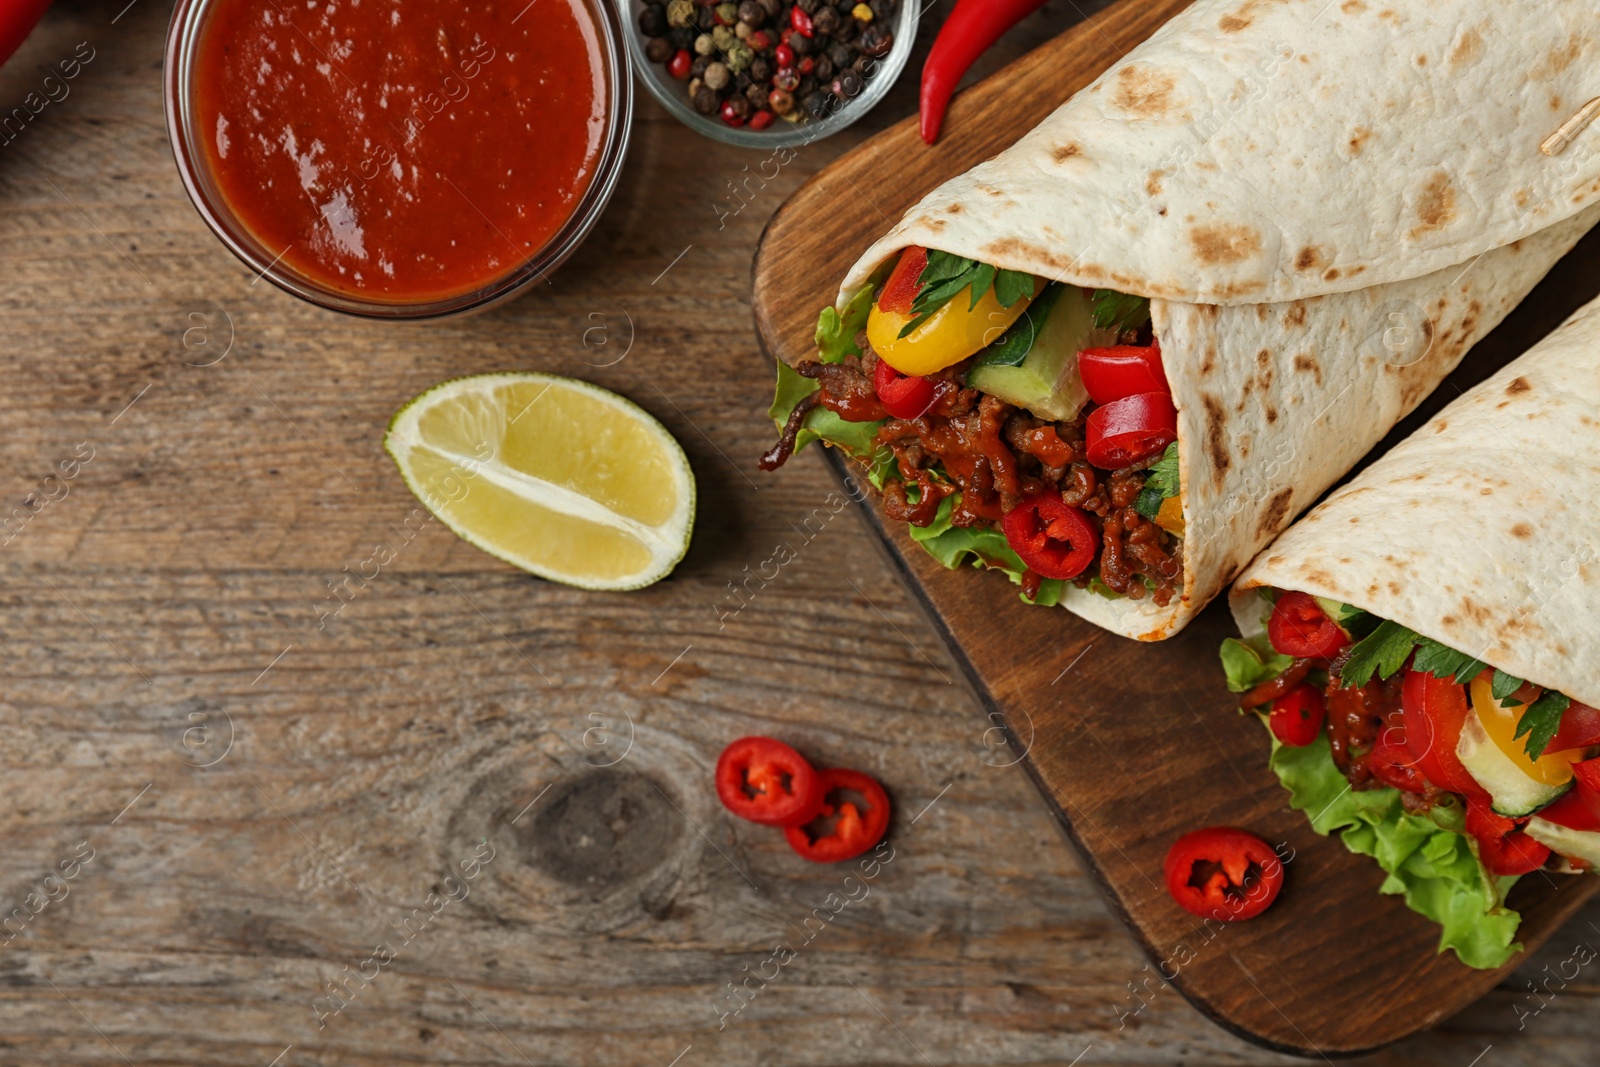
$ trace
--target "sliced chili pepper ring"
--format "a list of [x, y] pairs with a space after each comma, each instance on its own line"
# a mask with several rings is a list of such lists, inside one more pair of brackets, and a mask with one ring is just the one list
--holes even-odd
[[[791, 848], [802, 857], [813, 862], [836, 862], [854, 858], [876, 845], [883, 837], [888, 825], [890, 806], [886, 792], [876, 780], [860, 772], [848, 769], [830, 768], [818, 772], [823, 800], [819, 815], [805, 825], [787, 827], [785, 833]], [[835, 797], [841, 790], [857, 793], [868, 808], [865, 813], [849, 797]], [[812, 825], [833, 817], [832, 826]]]
[[1163, 867], [1168, 891], [1179, 905], [1194, 915], [1226, 922], [1255, 918], [1275, 901], [1284, 882], [1283, 864], [1274, 850], [1262, 839], [1246, 831], [1229, 827], [1213, 827], [1184, 834], [1170, 848]]
[[1281, 743], [1294, 747], [1301, 747], [1311, 744], [1320, 735], [1325, 718], [1326, 710], [1323, 694], [1317, 687], [1306, 683], [1301, 683], [1273, 701], [1269, 717], [1269, 728]]
[[1281, 654], [1299, 658], [1331, 658], [1350, 641], [1348, 636], [1324, 611], [1315, 598], [1303, 592], [1289, 591], [1279, 595], [1268, 623], [1268, 636], [1273, 648]]
[[935, 400], [935, 384], [928, 378], [902, 374], [883, 360], [879, 360], [874, 371], [874, 389], [885, 410], [893, 417], [904, 420], [916, 419], [925, 413]]
[[1058, 493], [1048, 490], [1026, 498], [1002, 518], [1002, 529], [1008, 543], [1029, 569], [1044, 577], [1063, 580], [1075, 578], [1085, 570], [1099, 553], [1102, 535], [1082, 510], [1066, 504]]
[[812, 820], [823, 804], [822, 777], [795, 749], [769, 737], [751, 736], [738, 739], [726, 747], [718, 759], [715, 778], [719, 799], [733, 814], [758, 824], [785, 827], [800, 825]]
[[1165, 374], [1158, 343], [1154, 339], [1149, 346], [1121, 345], [1081, 350], [1077, 355], [1080, 378], [1091, 399], [1097, 404], [1108, 404], [1134, 395], [1149, 392], [1171, 393]]
[[1171, 396], [1164, 392], [1147, 392], [1130, 395], [1097, 407], [1089, 414], [1085, 427], [1085, 454], [1090, 463], [1105, 470], [1121, 470], [1144, 461], [1161, 452], [1177, 438], [1177, 413]]

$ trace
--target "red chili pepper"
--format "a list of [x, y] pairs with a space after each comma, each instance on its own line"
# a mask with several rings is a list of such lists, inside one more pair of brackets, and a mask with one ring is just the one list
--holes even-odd
[[814, 819], [823, 802], [823, 778], [794, 748], [772, 738], [752, 736], [738, 739], [724, 749], [716, 764], [715, 781], [719, 799], [735, 815], [759, 824], [785, 827], [801, 825]]
[[885, 410], [892, 416], [899, 419], [916, 419], [925, 413], [934, 400], [935, 386], [931, 380], [923, 377], [903, 375], [880, 358], [874, 373], [874, 389]]
[[921, 138], [930, 145], [936, 141], [948, 103], [962, 77], [981, 54], [1021, 19], [1041, 7], [1044, 0], [959, 0], [940, 30], [925, 63], [922, 75], [920, 98]]
[[1177, 436], [1177, 414], [1170, 395], [1162, 392], [1147, 392], [1122, 398], [1100, 406], [1090, 413], [1086, 425], [1085, 453], [1089, 463], [1107, 470], [1118, 470], [1132, 466], [1164, 450]]
[[667, 65], [668, 74], [675, 79], [682, 80], [689, 76], [693, 62], [690, 52], [686, 49], [680, 49], [672, 56]]
[[1435, 787], [1469, 796], [1485, 796], [1484, 791], [1461, 763], [1456, 753], [1461, 731], [1470, 711], [1465, 689], [1450, 678], [1439, 678], [1427, 673], [1411, 670], [1406, 674], [1402, 690], [1402, 704], [1406, 743], [1417, 768]]
[[1550, 856], [1550, 849], [1531, 838], [1511, 819], [1493, 812], [1486, 802], [1469, 798], [1466, 819], [1466, 831], [1477, 841], [1479, 858], [1489, 873], [1501, 876], [1526, 874], [1541, 867]]
[[1140, 393], [1153, 392], [1170, 393], [1170, 387], [1164, 374], [1158, 342], [1153, 341], [1149, 346], [1122, 345], [1081, 350], [1077, 357], [1080, 376], [1091, 399], [1097, 404], [1106, 404]]
[[791, 8], [790, 17], [791, 26], [795, 31], [808, 38], [812, 38], [814, 30], [812, 17], [796, 5]]
[[920, 278], [927, 265], [927, 250], [919, 246], [910, 246], [903, 250], [884, 286], [877, 303], [880, 310], [901, 315], [909, 315], [920, 285]]
[[748, 120], [749, 127], [753, 130], [761, 130], [770, 126], [774, 119], [774, 113], [769, 110], [763, 109], [753, 113]]
[[1179, 906], [1197, 916], [1226, 922], [1254, 918], [1272, 904], [1281, 890], [1284, 879], [1283, 863], [1269, 845], [1259, 837], [1242, 830], [1226, 827], [1211, 827], [1181, 836], [1170, 848], [1163, 867], [1167, 889]]
[[[831, 768], [819, 772], [824, 798], [819, 814], [811, 823], [835, 817], [832, 828], [817, 824], [818, 834], [812, 835], [813, 825], [792, 826], [786, 829], [786, 837], [792, 849], [803, 858], [816, 862], [836, 862], [851, 859], [870, 849], [882, 839], [887, 828], [890, 810], [888, 797], [881, 785], [869, 776], [854, 770]], [[857, 793], [868, 808], [864, 814], [860, 811], [855, 801], [835, 795], [845, 791]]]
[[1301, 747], [1311, 744], [1320, 734], [1326, 714], [1326, 707], [1322, 693], [1312, 685], [1300, 684], [1272, 702], [1268, 725], [1276, 738], [1285, 745]]
[[1331, 658], [1350, 641], [1348, 636], [1323, 610], [1314, 597], [1302, 592], [1293, 591], [1280, 594], [1268, 623], [1268, 638], [1274, 649], [1281, 654], [1299, 658]]
[[50, 0], [12, 0], [2, 6], [4, 10], [0, 12], [0, 63], [4, 63], [29, 35], [49, 5]]
[[1101, 534], [1081, 509], [1065, 504], [1059, 493], [1047, 490], [1024, 499], [1002, 518], [1002, 528], [1008, 543], [1030, 570], [1046, 578], [1069, 579], [1076, 577], [1088, 567], [1100, 550]]

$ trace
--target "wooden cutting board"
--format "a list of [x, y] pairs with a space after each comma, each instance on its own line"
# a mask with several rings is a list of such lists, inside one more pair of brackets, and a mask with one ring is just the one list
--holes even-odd
[[[920, 598], [995, 721], [1006, 723], [1014, 749], [1112, 906], [1149, 954], [1152, 964], [1130, 987], [1124, 1024], [1137, 1025], [1139, 1008], [1167, 978], [1205, 1015], [1243, 1037], [1280, 1050], [1308, 1055], [1353, 1053], [1393, 1042], [1460, 1011], [1494, 986], [1505, 972], [1475, 971], [1436, 951], [1437, 927], [1377, 890], [1383, 876], [1376, 864], [1314, 834], [1266, 767], [1267, 739], [1253, 717], [1240, 717], [1223, 683], [1215, 650], [1233, 626], [1220, 600], [1174, 640], [1147, 646], [1108, 634], [1063, 611], [1026, 607], [1000, 575], [944, 571], [876, 508], [872, 519], [888, 555]], [[956, 98], [938, 146], [922, 145], [913, 116], [839, 159], [796, 192], [771, 219], [755, 257], [753, 306], [757, 329], [769, 354], [793, 362], [809, 353], [817, 312], [832, 300], [840, 275], [859, 253], [932, 187], [1003, 149], [1185, 6], [1187, 0], [1126, 1], [1084, 22]], [[1263, 916], [1210, 935], [1167, 897], [1161, 865], [1169, 844], [1185, 831], [1216, 824], [1241, 825], [1294, 850], [1282, 899]], [[1457, 394], [1536, 342], [1600, 287], [1600, 238], [1593, 234], [1576, 248], [1431, 399], [1373, 453], [1380, 453]], [[1542, 942], [1600, 885], [1598, 880], [1532, 875], [1516, 886], [1511, 901], [1524, 915], [1520, 938], [1530, 949]]]

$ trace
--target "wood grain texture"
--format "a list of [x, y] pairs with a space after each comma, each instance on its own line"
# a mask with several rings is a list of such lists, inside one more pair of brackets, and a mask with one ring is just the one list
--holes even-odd
[[[750, 325], [748, 261], [764, 222], [804, 178], [915, 105], [910, 79], [861, 127], [805, 151], [719, 227], [719, 210], [764, 157], [694, 140], [656, 107], [644, 105], [621, 188], [596, 234], [547, 287], [482, 317], [429, 327], [387, 327], [321, 313], [253, 280], [206, 231], [177, 183], [160, 114], [161, 5], [60, 2], [0, 77], [0, 111], [16, 106], [82, 40], [97, 50], [70, 90], [0, 149], [0, 502], [38, 510], [1, 548], [0, 918], [28, 909], [0, 934], [0, 1065], [646, 1065], [764, 1062], [803, 1064], [1287, 1064], [1215, 1027], [1154, 978], [1020, 771], [988, 743], [986, 711], [852, 504], [834, 514], [827, 465], [807, 454], [773, 478], [756, 474], [771, 380]], [[527, 579], [412, 515], [415, 505], [380, 447], [385, 421], [410, 396], [455, 374], [528, 368], [584, 377], [624, 393], [662, 418], [690, 452], [702, 510], [691, 552], [671, 579], [638, 594], [586, 594]], [[786, 736], [819, 760], [855, 764], [883, 778], [896, 800], [895, 859], [806, 945], [795, 930], [842, 885], [844, 872], [798, 863], [774, 835], [721, 815], [706, 784], [723, 743], [756, 730]], [[1465, 1067], [1492, 1041], [1489, 1059], [1574, 1066], [1592, 1061], [1596, 1001], [1587, 969], [1518, 1030], [1528, 982], [1560, 967], [1600, 915], [1593, 905], [1472, 1013], [1373, 1062]], [[717, 1004], [787, 937], [799, 955], [720, 1031]], [[484, 842], [497, 850], [468, 893], [420, 927], [412, 913]], [[319, 629], [329, 586], [384, 542], [397, 558]], [[1070, 5], [1032, 17], [977, 73], [986, 73], [1083, 17]], [[63, 497], [38, 507], [43, 477], [85, 444], [94, 451]], [[798, 551], [777, 576], [733, 594], [782, 542]], [[343, 980], [355, 995], [319, 1029], [312, 1001]], [[60, 889], [38, 889], [83, 843], [94, 853]], [[352, 980], [380, 941], [397, 950], [367, 986]]]
[[[996, 722], [1004, 721], [1016, 750], [1112, 904], [1158, 967], [1196, 1007], [1219, 1024], [1270, 1047], [1307, 1055], [1353, 1054], [1390, 1044], [1461, 1010], [1495, 987], [1508, 974], [1474, 971], [1436, 952], [1437, 928], [1393, 898], [1376, 894], [1384, 875], [1375, 864], [1313, 834], [1265, 766], [1266, 739], [1254, 717], [1233, 714], [1236, 703], [1222, 686], [1215, 650], [1234, 625], [1220, 601], [1177, 639], [1151, 646], [1120, 639], [1063, 612], [1028, 608], [1000, 578], [945, 571], [875, 505], [868, 510], [896, 565], [915, 588]], [[911, 120], [891, 129], [824, 170], [782, 206], [764, 233], [753, 276], [758, 330], [770, 354], [792, 362], [811, 353], [816, 310], [831, 301], [837, 277], [817, 277], [816, 264], [850, 261], [925, 193], [1028, 132], [1037, 118], [1016, 101], [1037, 101], [1042, 111], [1066, 99], [1187, 4], [1187, 0], [1120, 4], [1061, 35], [964, 95], [935, 151], [924, 150]], [[1175, 907], [1161, 882], [1162, 860], [1171, 841], [1188, 830], [1215, 824], [1245, 826], [1292, 851], [1290, 890], [1266, 916], [1216, 933]], [[1427, 411], [1524, 350], [1595, 293], [1600, 241], [1589, 240], [1562, 262], [1535, 296], [1476, 350]], [[1600, 883], [1540, 875], [1523, 879], [1511, 900], [1524, 914], [1520, 939], [1537, 948], [1578, 910]], [[824, 207], [861, 188], [875, 191], [847, 213]], [[849, 464], [829, 454], [842, 479]], [[1419, 412], [1387, 444], [1421, 421]]]

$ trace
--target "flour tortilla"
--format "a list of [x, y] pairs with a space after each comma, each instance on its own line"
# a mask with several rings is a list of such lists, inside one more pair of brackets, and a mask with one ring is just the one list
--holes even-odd
[[1439, 384], [1471, 346], [1501, 320], [1600, 216], [1600, 130], [1590, 128], [1555, 158], [1541, 154], [1538, 143], [1600, 89], [1600, 12], [1576, 0], [1541, 0], [1506, 8], [1464, 0], [1392, 5], [1362, 0], [1198, 0], [1008, 150], [934, 190], [855, 263], [840, 290], [840, 307], [903, 247], [917, 244], [1072, 283], [1147, 296], [1179, 415], [1185, 565], [1182, 593], [1166, 607], [1069, 588], [1062, 604], [1090, 621], [1124, 636], [1156, 641], [1176, 633], [1266, 545]]
[[1259, 585], [1302, 591], [1361, 607], [1512, 674], [1600, 707], [1600, 337], [1599, 299], [1582, 308], [1550, 336], [1487, 381], [1467, 392], [1287, 531], [1239, 579], [1229, 601], [1244, 633], [1260, 633], [1266, 604], [1254, 591]]

